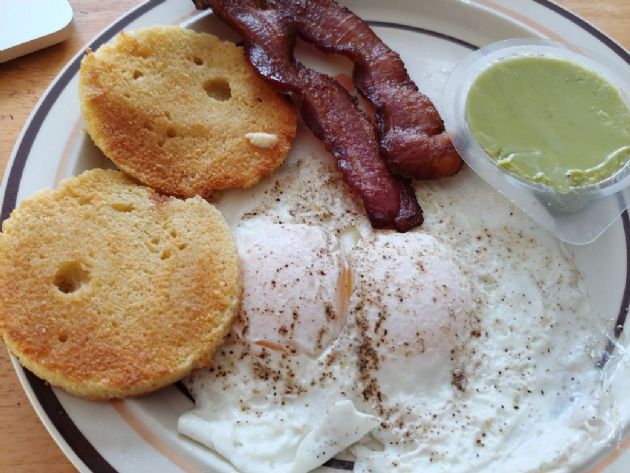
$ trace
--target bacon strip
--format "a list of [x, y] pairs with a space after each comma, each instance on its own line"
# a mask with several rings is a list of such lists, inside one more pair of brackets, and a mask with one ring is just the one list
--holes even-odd
[[348, 9], [340, 5], [334, 0], [269, 0], [268, 4], [292, 13], [300, 37], [325, 51], [338, 53], [349, 57], [355, 65], [353, 76], [356, 87], [376, 108], [381, 150], [393, 172], [406, 177], [425, 179], [434, 179], [451, 176], [460, 170], [462, 161], [444, 130], [443, 121], [430, 99], [420, 92], [415, 83], [411, 80], [399, 55], [386, 46], [365, 22]]
[[295, 23], [289, 11], [267, 8], [268, 2], [257, 0], [194, 0], [197, 8], [211, 7], [213, 12], [241, 34], [244, 38], [246, 55], [256, 70], [279, 90], [293, 94], [304, 122], [334, 156], [346, 182], [362, 199], [372, 226], [376, 228], [393, 228], [399, 231], [406, 231], [422, 223], [423, 219], [422, 211], [408, 182], [394, 177], [380, 154], [376, 131], [366, 115], [361, 111], [346, 90], [331, 78], [306, 67], [294, 58], [293, 53], [296, 38]]

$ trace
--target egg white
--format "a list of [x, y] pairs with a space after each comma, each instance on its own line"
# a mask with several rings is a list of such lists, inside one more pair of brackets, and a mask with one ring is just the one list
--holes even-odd
[[196, 409], [180, 418], [179, 432], [217, 451], [242, 472], [307, 472], [339, 453], [355, 459], [355, 472], [446, 472], [553, 471], [565, 469], [579, 461], [585, 448], [612, 436], [614, 407], [592, 355], [601, 342], [603, 330], [590, 308], [586, 291], [570, 254], [518, 210], [466, 170], [446, 181], [416, 183], [416, 190], [427, 219], [422, 227], [406, 234], [372, 230], [357, 199], [349, 192], [332, 162], [311, 137], [301, 133], [296, 149], [279, 172], [251, 190], [226, 192], [215, 199], [235, 233], [244, 266], [245, 294], [241, 316], [209, 370], [201, 371], [186, 381], [196, 400]]

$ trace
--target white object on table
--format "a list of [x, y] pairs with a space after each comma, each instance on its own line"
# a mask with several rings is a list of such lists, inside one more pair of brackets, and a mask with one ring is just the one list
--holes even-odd
[[70, 35], [73, 16], [72, 8], [67, 0], [0, 0], [0, 64], [15, 58], [63, 41]]

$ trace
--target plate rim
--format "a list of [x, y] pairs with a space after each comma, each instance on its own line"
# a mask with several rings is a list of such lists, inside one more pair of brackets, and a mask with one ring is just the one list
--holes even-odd
[[[3, 180], [3, 189], [0, 222], [5, 221], [15, 207], [24, 169], [34, 141], [50, 109], [69, 81], [77, 74], [86, 48], [96, 49], [111, 39], [129, 24], [160, 5], [164, 4], [167, 0], [147, 0], [123, 14], [102, 30], [63, 67], [43, 93], [25, 123], [12, 149]], [[30, 403], [47, 431], [71, 463], [81, 472], [114, 473], [118, 471], [105, 459], [79, 429], [60, 402], [52, 387], [21, 366], [16, 357], [10, 354], [12, 365]], [[630, 66], [630, 52], [615, 40], [581, 16], [550, 0], [529, 0], [533, 3], [546, 8], [565, 18], [597, 39]], [[621, 214], [626, 250], [626, 279], [618, 316], [613, 331], [613, 338], [617, 339], [621, 335], [630, 303], [630, 213], [626, 210]], [[616, 451], [614, 445], [610, 445], [593, 454], [578, 470], [588, 471], [601, 465]], [[612, 338], [604, 350], [600, 363], [606, 363], [616, 344]], [[630, 436], [630, 423], [623, 428], [622, 439]], [[373, 21], [371, 26], [390, 26], [392, 23]], [[440, 33], [427, 30], [425, 33], [444, 36]], [[464, 41], [454, 39], [462, 45], [470, 45]]]

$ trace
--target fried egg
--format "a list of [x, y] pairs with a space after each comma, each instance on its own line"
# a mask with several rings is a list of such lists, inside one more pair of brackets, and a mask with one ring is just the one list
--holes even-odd
[[334, 457], [354, 461], [354, 472], [437, 472], [562, 471], [579, 461], [581, 451], [613, 436], [612, 402], [593, 358], [603, 333], [589, 306], [586, 290], [570, 254], [507, 201], [500, 198], [468, 170], [444, 182], [419, 183], [415, 189], [428, 217], [422, 227], [405, 234], [373, 230], [333, 164], [307, 134], [301, 134], [293, 153], [278, 174], [248, 191], [227, 192], [215, 200], [234, 232], [241, 259], [244, 291], [239, 319], [209, 369], [198, 372], [186, 381], [195, 399], [195, 409], [179, 418], [179, 432], [216, 452], [242, 472], [309, 472]]
[[345, 392], [352, 388], [353, 376], [344, 366], [336, 366], [326, 360], [324, 353], [330, 354], [330, 344], [341, 334], [345, 312], [341, 299], [344, 293], [344, 264], [337, 240], [318, 227], [301, 224], [279, 224], [256, 220], [236, 230], [244, 289], [241, 311], [231, 335], [215, 361], [216, 367], [192, 381], [198, 409], [180, 418], [179, 431], [217, 451], [245, 473], [262, 471], [289, 472], [310, 471], [360, 439], [380, 422], [377, 417], [358, 411]]

